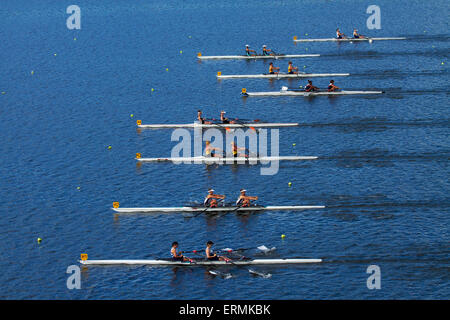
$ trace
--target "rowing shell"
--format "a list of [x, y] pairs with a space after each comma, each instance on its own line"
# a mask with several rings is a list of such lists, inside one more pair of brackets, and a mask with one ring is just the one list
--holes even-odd
[[298, 91], [280, 90], [282, 91], [266, 92], [242, 92], [242, 96], [323, 96], [346, 95], [361, 95], [380, 94], [384, 91], [350, 91], [320, 92], [312, 92]]
[[224, 261], [213, 261], [199, 260], [192, 263], [190, 262], [186, 262], [166, 260], [80, 260], [79, 263], [86, 265], [151, 265], [168, 266], [172, 265], [181, 266], [209, 265], [266, 265], [295, 264], [314, 263], [318, 263], [322, 262], [322, 259], [257, 259], [253, 260], [239, 260], [230, 262]]
[[220, 164], [227, 163], [231, 164], [238, 163], [256, 163], [260, 162], [281, 161], [287, 161], [310, 160], [314, 160], [318, 158], [317, 156], [272, 156], [250, 157], [207, 157], [202, 156], [198, 157], [189, 157], [155, 158], [136, 158], [137, 161], [144, 162], [172, 162], [179, 163], [183, 162], [196, 163], [200, 164], [205, 163], [215, 163]]
[[298, 58], [313, 57], [317, 57], [321, 55], [319, 54], [300, 54], [298, 55], [279, 55], [267, 56], [257, 55], [255, 56], [237, 55], [213, 56], [206, 56], [198, 55], [198, 59], [204, 60], [223, 59], [272, 59], [293, 58]]
[[192, 123], [188, 124], [142, 124], [137, 126], [140, 128], [151, 128], [155, 129], [160, 128], [243, 128], [250, 127], [254, 128], [287, 127], [299, 126], [299, 123], [252, 123], [218, 124], [209, 124]]
[[276, 211], [295, 211], [313, 209], [322, 209], [326, 206], [259, 206], [241, 207], [231, 206], [229, 207], [217, 207], [213, 208], [207, 207], [164, 207], [130, 208], [126, 208], [114, 207], [111, 209], [118, 213], [164, 213], [187, 212], [209, 212], [207, 213], [216, 212], [245, 212]]
[[271, 79], [292, 78], [299, 78], [322, 77], [327, 77], [344, 76], [348, 76], [351, 74], [347, 73], [308, 73], [288, 74], [280, 73], [278, 74], [266, 74], [244, 75], [225, 75], [217, 74], [217, 78], [220, 79], [227, 79], [250, 78], [266, 78]]
[[390, 40], [405, 40], [408, 38], [404, 37], [382, 37], [376, 38], [353, 38], [339, 39], [335, 38], [315, 39], [294, 39], [295, 42], [355, 42], [359, 41], [359, 42], [363, 41], [367, 41], [372, 42], [370, 41]]

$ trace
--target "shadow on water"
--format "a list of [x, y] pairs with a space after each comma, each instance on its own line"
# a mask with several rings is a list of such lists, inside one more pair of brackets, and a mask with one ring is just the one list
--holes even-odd
[[345, 133], [364, 132], [381, 132], [389, 129], [406, 128], [404, 129], [419, 127], [450, 127], [450, 119], [421, 119], [406, 121], [392, 121], [385, 117], [361, 118], [363, 117], [353, 117], [351, 118], [347, 118], [336, 122], [322, 123], [301, 124], [301, 127], [321, 128], [334, 127], [341, 132]]
[[422, 162], [425, 161], [444, 161], [446, 162], [450, 160], [450, 152], [446, 151], [437, 153], [420, 153], [398, 154], [393, 153], [387, 150], [379, 149], [370, 149], [365, 151], [355, 150], [345, 150], [328, 157], [319, 157], [322, 159], [336, 161], [337, 167], [346, 168], [360, 168], [367, 165], [378, 167], [386, 167], [393, 166], [395, 162], [402, 161]]

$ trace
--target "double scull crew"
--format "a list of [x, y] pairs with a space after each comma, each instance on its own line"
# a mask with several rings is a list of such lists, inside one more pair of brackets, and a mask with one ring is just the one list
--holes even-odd
[[177, 249], [179, 245], [176, 241], [172, 243], [172, 246], [170, 252], [171, 256], [173, 261], [181, 261], [186, 262], [184, 261], [194, 262], [190, 258], [183, 256], [182, 252], [179, 252]]
[[269, 74], [278, 74], [278, 73], [280, 69], [279, 67], [275, 67], [273, 64], [273, 62], [270, 62], [269, 65]]
[[[308, 82], [304, 89], [305, 92], [309, 92], [320, 91], [320, 88], [317, 87], [313, 85], [311, 80], [308, 80]], [[328, 92], [332, 92], [336, 91], [341, 89], [334, 84], [334, 80], [330, 80], [330, 82], [327, 88], [327, 89]]]
[[236, 202], [236, 206], [243, 207], [248, 207], [251, 205], [251, 201], [255, 201], [259, 198], [256, 196], [247, 196], [246, 193], [247, 190], [243, 189], [240, 190], [240, 195], [237, 200]]
[[[214, 194], [214, 189], [210, 188], [207, 195], [204, 200], [203, 205], [208, 208], [217, 208], [218, 206], [218, 201], [216, 200], [224, 200], [226, 196], [224, 195]], [[247, 190], [243, 189], [240, 189], [240, 194], [235, 204], [237, 208], [238, 207], [248, 207], [252, 206], [252, 201], [254, 201], [258, 200], [258, 196], [247, 196], [246, 194]]]
[[276, 55], [273, 52], [273, 50], [269, 49], [268, 50], [266, 45], [263, 45], [262, 51], [262, 55], [265, 56], [271, 56]]
[[213, 250], [212, 247], [214, 243], [212, 241], [208, 241], [206, 245], [205, 254], [207, 260], [210, 261], [224, 261], [229, 262], [232, 260], [226, 257], [217, 255]]
[[336, 38], [339, 39], [347, 39], [347, 36], [343, 33], [341, 32], [339, 28], [337, 28], [336, 31]]
[[246, 50], [246, 55], [249, 56], [255, 56], [257, 55], [255, 50], [250, 49], [249, 45], [246, 45], [245, 52]]
[[206, 196], [203, 204], [206, 207], [214, 208], [218, 206], [218, 201], [216, 200], [223, 200], [225, 199], [225, 195], [222, 195], [214, 194], [215, 189], [214, 191], [211, 187], [208, 191], [208, 195]]

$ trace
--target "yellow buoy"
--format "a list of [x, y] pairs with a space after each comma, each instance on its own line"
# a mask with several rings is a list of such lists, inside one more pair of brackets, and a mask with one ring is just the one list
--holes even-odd
[[289, 181], [288, 186], [291, 187], [292, 183], [290, 182]]
[[134, 117], [134, 114], [130, 114], [130, 117]]
[[55, 54], [54, 52], [54, 56], [57, 56], [56, 52]]
[[286, 237], [285, 234], [282, 234], [281, 237], [283, 239]]
[[294, 146], [296, 146], [296, 143], [291, 144]]
[[32, 75], [34, 75], [34, 71], [32, 69], [31, 74]]
[[151, 88], [152, 93], [154, 90], [154, 88]]
[[108, 149], [112, 149], [112, 146], [108, 146]]
[[169, 68], [166, 68], [166, 71], [169, 71]]
[[42, 242], [42, 239], [41, 238], [37, 238], [37, 242], [40, 243]]
[[182, 52], [184, 51], [180, 50], [180, 54], [184, 53]]
[[77, 189], [78, 190], [80, 190], [82, 188], [78, 186]]

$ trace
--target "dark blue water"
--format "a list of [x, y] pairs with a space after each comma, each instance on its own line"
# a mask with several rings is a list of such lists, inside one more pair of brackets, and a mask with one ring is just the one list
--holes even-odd
[[[377, 1], [382, 13], [381, 30], [366, 30], [368, 1], [315, 1], [313, 6], [305, 1], [254, 1], [217, 3], [210, 1], [76, 1], [82, 12], [82, 30], [67, 30], [65, 9], [71, 2], [6, 0], [0, 3], [0, 213], [0, 271], [1, 299], [414, 299], [449, 298], [450, 263], [449, 132], [449, 54], [448, 1]], [[280, 152], [284, 155], [318, 155], [321, 159], [310, 162], [282, 163], [278, 175], [261, 177], [259, 166], [218, 166], [158, 164], [136, 165], [135, 152], [151, 157], [169, 156], [173, 145], [170, 130], [136, 131], [135, 120], [142, 119], [144, 123], [190, 123], [200, 107], [207, 116], [216, 116], [222, 108], [234, 116], [280, 122], [301, 122], [302, 127], [280, 129]], [[66, 267], [77, 263], [80, 253], [88, 253], [91, 259], [149, 259], [167, 255], [172, 241], [177, 239], [184, 249], [199, 249], [211, 238], [221, 247], [277, 246], [277, 257], [299, 257], [324, 258], [323, 264], [256, 268], [273, 274], [271, 279], [254, 278], [245, 269], [227, 268], [233, 279], [212, 278], [203, 268], [91, 267], [82, 269], [82, 290], [66, 289]], [[241, 98], [242, 86], [251, 91], [273, 91], [284, 85], [297, 86], [305, 81], [230, 80], [218, 82], [214, 74], [247, 74], [267, 72], [268, 61], [197, 61], [196, 54], [221, 55], [242, 53], [245, 43], [260, 49], [262, 43], [287, 54], [320, 53], [320, 58], [295, 59], [293, 63], [308, 72], [348, 72], [356, 76], [335, 79], [338, 86], [348, 89], [384, 89], [387, 93], [377, 97]], [[270, 212], [247, 216], [199, 216], [190, 220], [178, 214], [115, 216], [110, 209], [113, 201], [120, 201], [121, 206], [176, 206], [201, 199], [210, 185], [233, 200], [241, 186], [260, 197], [260, 203], [271, 205], [324, 204], [326, 209], [301, 212]], [[349, 34], [354, 26], [362, 33], [374, 36], [409, 36], [416, 40], [346, 44], [324, 43], [293, 44], [292, 36], [321, 38], [332, 37], [337, 26]], [[381, 290], [366, 289], [366, 268], [373, 264], [381, 267]], [[315, 84], [324, 87], [329, 79], [315, 79]], [[276, 65], [287, 69], [287, 61], [275, 61]]]

